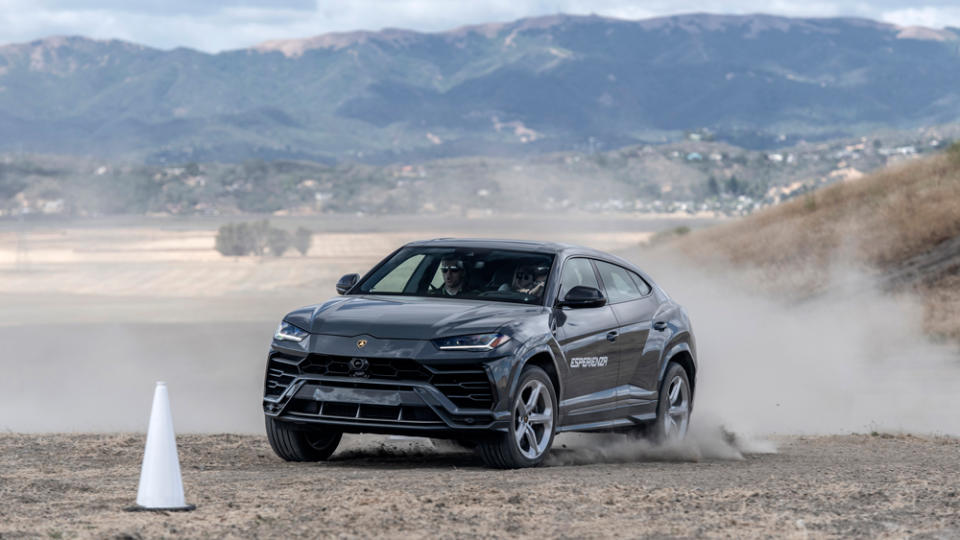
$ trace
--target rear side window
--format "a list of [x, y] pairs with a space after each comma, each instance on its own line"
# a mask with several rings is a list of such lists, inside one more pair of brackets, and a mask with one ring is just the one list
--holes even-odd
[[642, 295], [646, 295], [650, 293], [652, 289], [650, 285], [640, 276], [636, 273], [630, 272], [630, 274], [640, 291]]
[[589, 260], [584, 258], [574, 258], [566, 261], [562, 272], [559, 298], [563, 299], [571, 288], [578, 286], [588, 286], [596, 289], [600, 289], [593, 267]]
[[630, 272], [618, 266], [601, 261], [595, 261], [605, 288], [609, 303], [617, 303], [637, 299], [643, 296], [633, 279]]

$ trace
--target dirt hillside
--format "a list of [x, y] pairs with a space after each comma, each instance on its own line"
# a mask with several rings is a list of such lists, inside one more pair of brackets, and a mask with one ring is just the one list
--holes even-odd
[[891, 291], [914, 291], [925, 297], [925, 328], [933, 335], [960, 339], [960, 146], [955, 145], [949, 152], [815, 191], [778, 206], [734, 222], [685, 235], [671, 243], [687, 256], [701, 263], [720, 263], [744, 271], [746, 278], [776, 294], [799, 298], [826, 292], [838, 282], [838, 275], [853, 271], [870, 275], [884, 288]]

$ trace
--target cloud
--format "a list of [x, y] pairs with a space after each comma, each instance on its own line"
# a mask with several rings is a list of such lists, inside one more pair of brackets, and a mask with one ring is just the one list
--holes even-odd
[[248, 47], [265, 40], [307, 37], [334, 31], [377, 30], [387, 27], [404, 28], [428, 32], [445, 30], [468, 24], [511, 21], [519, 18], [560, 13], [592, 14], [629, 19], [637, 19], [681, 13], [702, 12], [745, 14], [759, 12], [794, 16], [860, 16], [905, 25], [960, 26], [960, 8], [955, 7], [954, 0], [929, 0], [918, 6], [903, 0], [841, 0], [833, 2], [813, 0], [650, 0], [640, 3], [623, 0], [490, 0], [483, 2], [454, 2], [442, 0], [214, 0], [203, 2], [183, 0], [148, 0], [140, 2], [121, 0], [0, 0], [0, 43], [28, 41], [53, 35], [80, 35], [101, 39], [116, 38], [166, 49], [183, 46], [211, 52]]
[[940, 28], [947, 26], [960, 27], [960, 7], [947, 7], [926, 6], [892, 10], [883, 13], [879, 18], [883, 21], [904, 26], [922, 26]]

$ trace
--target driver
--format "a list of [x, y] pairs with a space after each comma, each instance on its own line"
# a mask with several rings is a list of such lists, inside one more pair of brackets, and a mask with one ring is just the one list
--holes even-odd
[[439, 288], [435, 290], [435, 293], [442, 296], [458, 296], [464, 293], [464, 287], [466, 280], [466, 270], [462, 259], [454, 257], [444, 257], [441, 261], [439, 268], [443, 278], [443, 282]]

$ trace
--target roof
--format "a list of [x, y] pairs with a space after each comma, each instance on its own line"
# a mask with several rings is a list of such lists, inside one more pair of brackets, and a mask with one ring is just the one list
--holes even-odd
[[437, 238], [433, 239], [411, 242], [406, 245], [411, 246], [458, 247], [489, 249], [522, 250], [568, 255], [581, 255], [621, 262], [633, 265], [616, 256], [594, 249], [571, 244], [540, 241], [504, 239], [472, 238]]
[[415, 246], [460, 247], [467, 247], [493, 249], [503, 249], [545, 251], [557, 253], [571, 246], [552, 242], [482, 238], [437, 238], [433, 239], [411, 242], [406, 245]]

